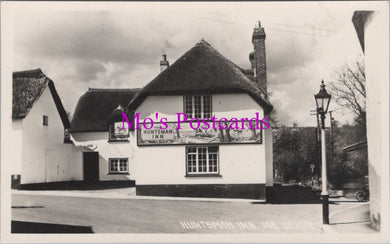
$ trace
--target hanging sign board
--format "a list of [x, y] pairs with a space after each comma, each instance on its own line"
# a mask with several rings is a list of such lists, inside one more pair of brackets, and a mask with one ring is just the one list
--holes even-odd
[[118, 138], [124, 137], [128, 137], [129, 133], [129, 128], [127, 124], [126, 123], [124, 127], [123, 128], [123, 123], [121, 122], [115, 122], [114, 125], [114, 133], [115, 137], [120, 137]]
[[151, 129], [145, 129], [141, 123], [140, 128], [137, 132], [137, 143], [139, 146], [156, 145], [172, 145], [195, 144], [230, 144], [252, 143], [262, 144], [262, 129], [251, 129], [248, 122], [245, 123], [244, 129], [215, 129], [211, 128], [206, 130], [200, 127], [201, 128], [195, 130], [191, 128], [189, 123], [180, 123], [181, 129], [177, 129], [177, 123], [171, 122], [173, 123], [167, 123], [168, 127], [165, 129], [161, 129], [160, 126], [166, 127], [165, 126], [156, 122]]

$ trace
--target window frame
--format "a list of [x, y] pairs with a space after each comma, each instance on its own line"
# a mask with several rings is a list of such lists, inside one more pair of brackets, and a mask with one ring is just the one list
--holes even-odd
[[129, 142], [130, 132], [130, 130], [129, 129], [127, 135], [123, 137], [119, 137], [115, 136], [115, 131], [114, 124], [110, 124], [112, 125], [109, 125], [108, 134], [108, 141], [111, 142]]
[[43, 115], [42, 120], [43, 118], [42, 125], [44, 126], [48, 126], [49, 120], [49, 116], [47, 115]]
[[[190, 145], [185, 147], [185, 171], [186, 169], [185, 176], [188, 177], [221, 177], [220, 172], [220, 161], [219, 146], [217, 145]], [[206, 171], [202, 172], [199, 172], [199, 149], [201, 148], [206, 148]], [[217, 170], [212, 172], [210, 172], [210, 153], [216, 155], [216, 163]], [[196, 172], [189, 172], [189, 154], [195, 155], [195, 166]], [[217, 152], [210, 152], [209, 148], [215, 148]], [[189, 149], [192, 149], [195, 148], [197, 152], [189, 152]]]
[[[111, 174], [116, 174], [129, 175], [129, 159], [127, 158], [109, 158], [108, 161], [108, 174], [113, 175]], [[121, 160], [126, 160], [126, 170], [122, 171], [120, 170], [120, 166]], [[117, 166], [117, 171], [112, 171], [111, 168], [111, 163], [115, 160], [116, 160]]]
[[[210, 120], [211, 120], [212, 116], [212, 95], [199, 95], [193, 94], [195, 95], [184, 95], [183, 98], [183, 113], [185, 113], [187, 115], [188, 119], [197, 118], [200, 120], [206, 118]], [[197, 112], [196, 111], [195, 103], [196, 99], [194, 98], [199, 97], [200, 97], [200, 112], [201, 116], [199, 117], [195, 116]], [[205, 116], [205, 97], [209, 97], [209, 111], [207, 112], [209, 115], [210, 116]], [[187, 113], [187, 105], [188, 97], [192, 98], [191, 99], [191, 114]]]

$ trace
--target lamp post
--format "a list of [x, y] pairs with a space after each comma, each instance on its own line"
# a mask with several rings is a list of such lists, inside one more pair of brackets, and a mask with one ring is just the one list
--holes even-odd
[[323, 224], [329, 224], [329, 196], [327, 188], [327, 177], [326, 156], [326, 152], [325, 129], [325, 116], [328, 110], [329, 104], [331, 99], [331, 95], [327, 93], [325, 87], [324, 82], [322, 79], [320, 89], [318, 93], [314, 95], [316, 103], [317, 108], [317, 112], [321, 117], [321, 156], [322, 168], [321, 172], [322, 184], [322, 189], [321, 196], [322, 200], [323, 220]]

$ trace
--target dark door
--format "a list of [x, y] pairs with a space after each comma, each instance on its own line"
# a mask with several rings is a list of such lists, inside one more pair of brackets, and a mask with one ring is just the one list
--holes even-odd
[[100, 182], [99, 181], [99, 156], [98, 152], [84, 152], [83, 155], [83, 164], [84, 178], [84, 182], [91, 184]]

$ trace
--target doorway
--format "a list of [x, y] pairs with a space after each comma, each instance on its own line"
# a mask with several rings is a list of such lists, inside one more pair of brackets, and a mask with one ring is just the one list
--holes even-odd
[[98, 183], [99, 181], [99, 153], [97, 152], [83, 152], [83, 172], [84, 178], [83, 178], [85, 183], [90, 184]]

